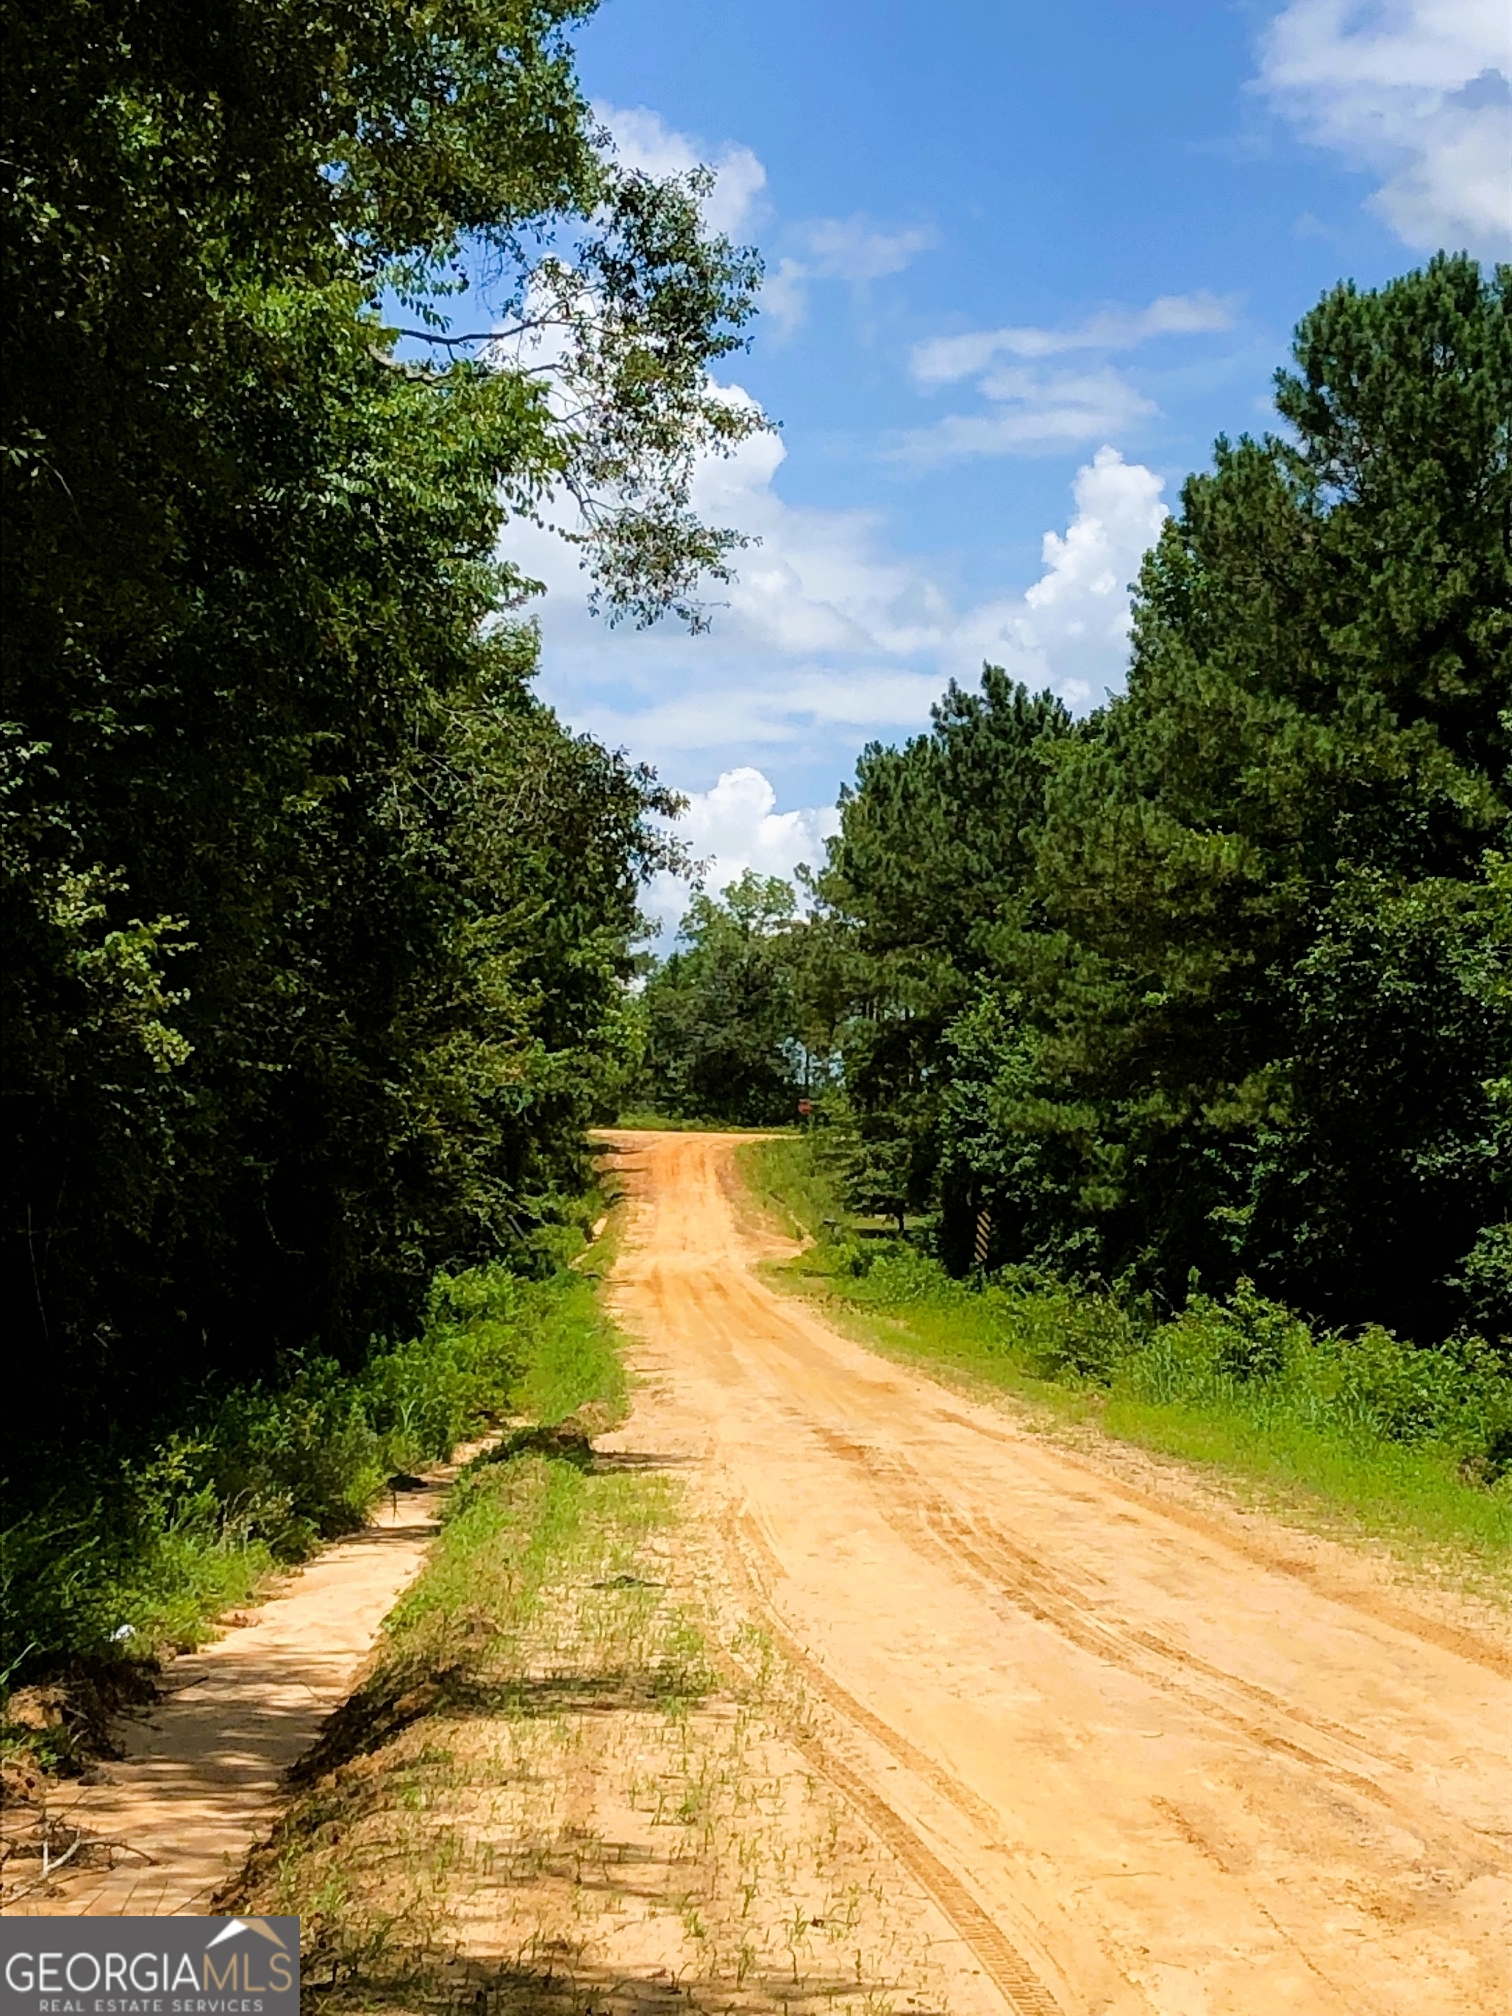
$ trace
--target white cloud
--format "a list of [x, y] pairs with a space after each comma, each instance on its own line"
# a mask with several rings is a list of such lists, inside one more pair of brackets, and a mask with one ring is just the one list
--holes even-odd
[[1370, 201], [1408, 245], [1431, 250], [1441, 245], [1504, 256], [1512, 236], [1512, 11], [1501, 0], [1292, 0], [1271, 23], [1262, 41], [1258, 89], [1311, 140], [1384, 178]]
[[931, 427], [907, 432], [895, 451], [898, 458], [924, 467], [977, 456], [1054, 450], [1110, 435], [1159, 410], [1122, 374], [1110, 367], [1077, 374], [1041, 373], [1024, 367], [1000, 368], [984, 377], [979, 388], [994, 404], [986, 411], [968, 415], [949, 415]]
[[776, 812], [777, 792], [764, 774], [753, 766], [743, 766], [723, 772], [711, 791], [689, 794], [688, 808], [677, 825], [695, 857], [712, 863], [705, 880], [716, 891], [748, 870], [788, 877], [801, 862], [815, 867], [824, 861], [824, 840], [838, 830], [838, 813], [833, 806]]
[[[722, 772], [712, 790], [689, 793], [687, 808], [675, 828], [702, 869], [702, 885], [717, 894], [749, 869], [791, 880], [799, 864], [819, 868], [825, 859], [824, 841], [839, 828], [838, 810], [832, 805], [777, 812], [777, 791], [760, 769], [744, 765]], [[656, 878], [645, 900], [646, 913], [662, 922], [664, 940], [671, 935], [691, 895], [689, 883], [665, 873]]]
[[1205, 291], [1194, 294], [1161, 296], [1143, 309], [1108, 308], [1069, 329], [1015, 326], [930, 339], [916, 346], [911, 359], [914, 376], [924, 386], [948, 383], [978, 375], [1002, 355], [1033, 359], [1084, 349], [1125, 351], [1159, 335], [1200, 333], [1227, 329], [1233, 325], [1236, 304], [1233, 297], [1219, 297]]
[[764, 283], [762, 307], [783, 335], [790, 333], [804, 320], [807, 312], [809, 282], [832, 279], [861, 285], [898, 273], [934, 242], [932, 232], [918, 228], [889, 231], [881, 229], [862, 213], [844, 219], [828, 218], [811, 221], [793, 234], [802, 256], [784, 256]]
[[858, 282], [875, 280], [904, 270], [917, 254], [932, 245], [932, 233], [918, 228], [889, 232], [878, 229], [863, 215], [857, 214], [847, 219], [820, 219], [805, 227], [808, 270], [812, 276]]
[[[783, 581], [749, 585], [737, 636], [724, 629], [694, 641], [672, 640], [674, 652], [688, 654], [680, 676], [665, 659], [645, 691], [659, 696], [640, 709], [586, 710], [587, 726], [656, 757], [673, 777], [714, 748], [768, 751], [790, 757], [796, 747], [827, 735], [852, 758], [862, 739], [921, 731], [949, 676], [973, 684], [984, 660], [998, 663], [1035, 690], [1048, 686], [1079, 712], [1121, 683], [1129, 630], [1129, 584], [1166, 515], [1158, 476], [1104, 446], [1074, 479], [1074, 513], [1065, 531], [1043, 537], [1041, 576], [1024, 592], [956, 613], [904, 563], [880, 550], [874, 528], [842, 514], [787, 513], [759, 483], [751, 496], [768, 498], [765, 520], [783, 546]], [[723, 769], [711, 790], [692, 792], [679, 830], [705, 868], [704, 885], [717, 892], [748, 868], [790, 878], [799, 862], [822, 865], [825, 839], [839, 828], [833, 805], [778, 812], [776, 791], [761, 768], [742, 763]], [[790, 635], [779, 606], [788, 591], [830, 610], [834, 625], [828, 654], [782, 651]], [[645, 909], [663, 924], [664, 945], [688, 904], [688, 884], [660, 875], [647, 894]], [[898, 621], [898, 607], [911, 596], [930, 605], [934, 624], [917, 627]], [[816, 531], [827, 531], [827, 557], [813, 563], [808, 554]], [[890, 650], [916, 662], [887, 665]]]
[[[684, 176], [701, 166], [712, 170], [716, 184], [702, 206], [709, 226], [738, 240], [749, 235], [767, 211], [765, 166], [748, 146], [730, 141], [716, 149], [669, 126], [659, 113], [647, 107], [620, 108], [598, 100], [592, 110], [610, 136], [620, 162], [656, 177]], [[859, 212], [846, 219], [821, 218], [799, 226], [788, 234], [797, 253], [782, 257], [765, 279], [760, 306], [779, 336], [789, 334], [806, 319], [809, 284], [833, 279], [859, 285], [898, 273], [934, 241], [932, 233], [918, 228], [885, 231]]]
[[761, 313], [780, 337], [786, 337], [799, 327], [806, 318], [808, 308], [807, 271], [803, 263], [791, 257], [784, 257], [764, 276], [761, 295]]
[[1042, 547], [1043, 575], [1021, 597], [972, 610], [959, 626], [958, 647], [962, 654], [999, 663], [1033, 687], [1050, 686], [1078, 711], [1101, 700], [1104, 689], [1120, 684], [1127, 649], [1130, 615], [1129, 584], [1168, 513], [1160, 498], [1161, 480], [1144, 465], [1126, 463], [1115, 449], [1105, 446], [1077, 474], [1073, 488], [1076, 510], [1065, 534], [1046, 532]]
[[611, 133], [618, 157], [625, 166], [659, 178], [684, 175], [703, 165], [715, 173], [715, 186], [702, 207], [710, 228], [738, 239], [750, 229], [761, 213], [761, 199], [766, 183], [766, 169], [751, 149], [741, 144], [726, 142], [718, 151], [669, 127], [657, 112], [645, 107], [622, 109], [597, 101], [593, 108], [595, 116]]
[[574, 723], [653, 762], [677, 785], [759, 763], [780, 762], [784, 771], [847, 770], [865, 739], [919, 731], [949, 676], [974, 680], [985, 657], [1083, 709], [1120, 684], [1126, 657], [1129, 583], [1164, 516], [1158, 476], [1105, 446], [1076, 474], [1071, 522], [1044, 536], [1042, 575], [1022, 593], [962, 607], [923, 562], [895, 550], [879, 514], [787, 505], [775, 483], [786, 451], [780, 439], [766, 434], [745, 441], [731, 459], [709, 459], [698, 470], [694, 501], [702, 516], [761, 537], [739, 560], [739, 573], [708, 634], [691, 638], [671, 629], [608, 633], [587, 614], [581, 575], [568, 548], [534, 527], [511, 527], [508, 554], [551, 588], [542, 611], [544, 690]]
[[866, 510], [830, 510], [790, 506], [777, 493], [773, 483], [787, 452], [779, 436], [764, 434], [747, 439], [731, 457], [706, 459], [694, 479], [694, 509], [716, 522], [734, 524], [763, 542], [742, 555], [720, 628], [783, 654], [905, 652], [935, 636], [948, 615], [945, 599], [912, 564], [882, 548], [880, 515]]
[[1235, 299], [1200, 293], [1162, 296], [1140, 309], [1109, 307], [1073, 326], [1062, 329], [1017, 325], [932, 338], [916, 346], [911, 361], [914, 380], [926, 390], [972, 378], [988, 406], [972, 414], [951, 414], [931, 426], [905, 433], [895, 451], [897, 458], [927, 467], [976, 456], [1041, 452], [1106, 438], [1159, 411], [1126, 374], [1104, 360], [1079, 371], [1046, 367], [1042, 361], [1076, 352], [1104, 352], [1104, 359], [1163, 335], [1189, 335], [1229, 329], [1235, 318]]

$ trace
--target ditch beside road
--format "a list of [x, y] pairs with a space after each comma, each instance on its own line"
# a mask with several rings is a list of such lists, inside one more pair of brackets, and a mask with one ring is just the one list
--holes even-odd
[[242, 1614], [212, 1645], [170, 1662], [157, 1701], [116, 1724], [121, 1757], [46, 1789], [41, 1824], [57, 1855], [44, 1881], [40, 1859], [15, 1860], [7, 1871], [15, 1886], [3, 1905], [6, 1915], [175, 1915], [210, 1911], [214, 1893], [237, 1874], [251, 1846], [273, 1824], [287, 1800], [286, 1772], [314, 1741], [326, 1717], [344, 1700], [371, 1650], [384, 1617], [425, 1561], [451, 1481], [475, 1449], [463, 1449], [457, 1459], [387, 1496], [362, 1531], [325, 1549], [265, 1601]]

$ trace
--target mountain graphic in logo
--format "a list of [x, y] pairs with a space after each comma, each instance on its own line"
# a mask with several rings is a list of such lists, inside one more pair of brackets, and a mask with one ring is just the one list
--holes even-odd
[[288, 1950], [284, 1940], [269, 1924], [266, 1919], [259, 1917], [247, 1918], [232, 1918], [207, 1945], [206, 1950], [216, 1947], [246, 1932], [252, 1932], [284, 1951]]

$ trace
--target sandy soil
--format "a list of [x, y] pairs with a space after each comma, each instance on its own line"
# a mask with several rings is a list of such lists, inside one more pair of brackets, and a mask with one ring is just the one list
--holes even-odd
[[119, 1726], [123, 1758], [92, 1774], [93, 1783], [62, 1782], [50, 1795], [46, 1817], [55, 1845], [78, 1843], [70, 1862], [39, 1888], [40, 1862], [16, 1859], [8, 1868], [6, 1915], [174, 1915], [204, 1912], [288, 1797], [283, 1774], [313, 1742], [326, 1716], [345, 1698], [387, 1612], [422, 1565], [455, 1464], [437, 1470], [382, 1503], [366, 1530], [325, 1550], [271, 1598], [201, 1652], [174, 1660], [165, 1677], [163, 1699]]
[[1508, 2008], [1511, 1662], [1493, 1638], [1400, 1590], [1383, 1592], [1378, 1567], [1173, 1497], [1029, 1432], [1006, 1410], [978, 1404], [879, 1359], [764, 1285], [752, 1265], [780, 1248], [738, 1209], [732, 1136], [620, 1134], [611, 1143], [631, 1199], [629, 1231], [609, 1291], [648, 1384], [623, 1441], [683, 1466], [702, 1529], [723, 1535], [731, 1599], [752, 1609], [828, 1711], [807, 1758], [935, 1905], [975, 1964], [986, 2008], [1155, 2016], [1289, 2016], [1289, 2012], [1477, 2016]]
[[[846, 1724], [752, 1620], [719, 1530], [697, 1515], [711, 1503], [700, 1480], [689, 1495], [658, 1394], [642, 1392], [627, 1428], [600, 1439], [584, 1479], [577, 1520], [554, 1522], [540, 1512], [546, 1481], [527, 1459], [493, 1481], [519, 1517], [474, 1542], [471, 1567], [477, 1607], [438, 1613], [436, 1636], [377, 1669], [301, 1773], [304, 1790], [223, 1909], [300, 1913], [306, 1974], [331, 2016], [411, 2016], [420, 2009], [492, 2016], [1002, 2016], [1004, 1997], [958, 1929], [972, 1908], [939, 1866], [934, 1887], [953, 1899], [953, 1919], [915, 1872], [921, 1847], [877, 1802], [842, 1762]], [[540, 1590], [525, 1595], [518, 1567], [551, 1530]]]

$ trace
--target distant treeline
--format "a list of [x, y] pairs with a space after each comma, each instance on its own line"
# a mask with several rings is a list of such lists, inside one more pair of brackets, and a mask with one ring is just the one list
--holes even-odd
[[504, 520], [558, 512], [611, 613], [697, 615], [696, 587], [734, 542], [688, 510], [692, 462], [759, 423], [712, 393], [708, 367], [741, 341], [760, 268], [700, 223], [700, 178], [660, 182], [619, 167], [577, 85], [570, 37], [590, 0], [391, 7], [355, 0], [270, 0], [221, 6], [78, 4], [7, 8], [4, 113], [3, 729], [0, 733], [0, 904], [4, 913], [3, 1264], [10, 1503], [40, 1503], [168, 1429], [214, 1419], [230, 1386], [311, 1378], [314, 1360], [356, 1374], [378, 1343], [415, 1334], [436, 1269], [532, 1260], [585, 1177], [585, 1123], [615, 1105], [640, 884], [671, 857], [658, 816], [677, 807], [649, 773], [564, 728], [531, 694], [536, 636], [517, 614], [527, 583], [497, 556]]
[[655, 970], [644, 993], [645, 1097], [692, 1114], [789, 1121], [806, 1090], [816, 1099], [856, 1209], [924, 1225], [948, 1265], [1030, 1263], [1183, 1304], [1194, 1284], [1222, 1293], [1241, 1278], [1334, 1324], [1381, 1322], [1426, 1342], [1469, 1326], [1497, 1338], [1512, 1332], [1512, 776], [1512, 270], [1444, 256], [1373, 294], [1341, 285], [1304, 318], [1276, 387], [1279, 434], [1217, 443], [1212, 471], [1190, 477], [1137, 582], [1127, 691], [1082, 721], [987, 666], [978, 693], [949, 688], [927, 732], [899, 748], [867, 747], [804, 913], [788, 885], [752, 877], [691, 909], [679, 948]]

